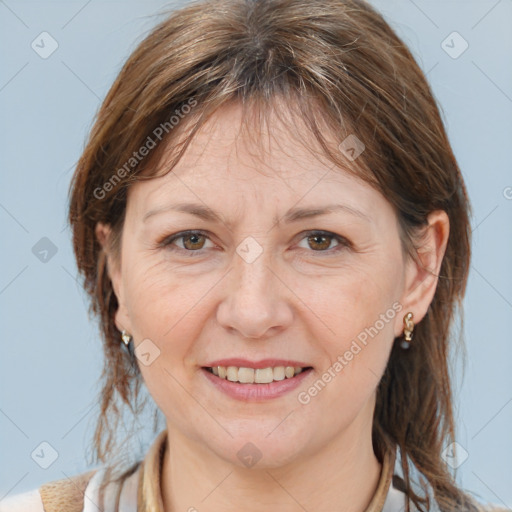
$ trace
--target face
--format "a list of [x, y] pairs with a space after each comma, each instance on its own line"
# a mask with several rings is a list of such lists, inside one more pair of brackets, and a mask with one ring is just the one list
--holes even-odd
[[[275, 467], [302, 460], [343, 438], [356, 442], [358, 434], [371, 426], [376, 388], [386, 366], [394, 338], [402, 333], [403, 319], [408, 303], [409, 264], [403, 255], [396, 215], [388, 201], [378, 192], [349, 173], [315, 157], [276, 120], [269, 137], [262, 137], [264, 146], [253, 145], [248, 134], [239, 135], [240, 110], [235, 106], [223, 109], [198, 133], [174, 171], [130, 187], [119, 264], [112, 267], [111, 275], [120, 305], [115, 323], [132, 334], [141, 359], [138, 363], [148, 389], [167, 420], [167, 426], [209, 454], [241, 466], [238, 451], [250, 441], [263, 456], [259, 466]], [[217, 366], [231, 367], [226, 378]], [[292, 377], [289, 367], [304, 368]], [[312, 214], [330, 206], [330, 212]], [[178, 210], [185, 203], [197, 206]]]

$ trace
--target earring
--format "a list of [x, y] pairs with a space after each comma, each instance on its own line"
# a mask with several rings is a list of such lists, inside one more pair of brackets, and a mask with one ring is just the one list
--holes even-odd
[[121, 334], [122, 341], [123, 341], [127, 347], [132, 339], [132, 336], [129, 334], [124, 330], [123, 330]]
[[404, 323], [404, 338], [401, 343], [401, 349], [409, 349], [411, 344], [412, 336], [414, 328], [413, 316], [413, 312], [408, 312], [404, 317], [403, 321]]
[[134, 356], [134, 344], [130, 342], [133, 340], [132, 335], [128, 334], [124, 329], [121, 334], [121, 337], [122, 341], [126, 347], [127, 351], [131, 358], [135, 357]]

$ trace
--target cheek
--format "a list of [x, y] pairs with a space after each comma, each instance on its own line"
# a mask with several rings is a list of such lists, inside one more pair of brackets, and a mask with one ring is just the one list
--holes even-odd
[[[396, 259], [369, 257], [363, 262], [351, 265], [337, 271], [330, 270], [326, 275], [309, 276], [290, 273], [284, 280], [293, 283], [293, 292], [299, 299], [289, 307], [296, 309], [298, 323], [311, 330], [313, 338], [330, 352], [343, 350], [345, 346], [360, 335], [364, 338], [364, 331], [377, 323], [377, 328], [387, 334], [393, 330], [392, 322], [387, 322], [383, 328], [379, 319], [390, 310], [400, 295], [400, 268]], [[211, 302], [216, 293], [215, 289], [223, 286], [219, 281], [221, 273], [211, 272], [195, 275], [170, 268], [167, 262], [160, 260], [156, 262], [147, 256], [138, 256], [135, 250], [124, 260], [126, 272], [124, 276], [125, 301], [132, 323], [133, 333], [140, 339], [149, 338], [161, 343], [173, 341], [173, 347], [180, 351], [181, 341], [194, 339], [204, 325], [206, 315], [212, 313], [216, 306]], [[211, 312], [206, 311], [208, 303]]]
[[177, 424], [181, 424], [190, 414], [190, 396], [184, 389], [189, 387], [191, 353], [193, 352], [195, 340], [199, 339], [204, 328], [204, 316], [208, 291], [215, 285], [216, 280], [209, 277], [188, 280], [163, 270], [161, 265], [143, 265], [140, 261], [135, 265], [126, 267], [132, 269], [126, 282], [127, 301], [126, 305], [137, 344], [144, 343], [151, 355], [150, 364], [144, 365], [142, 357], [138, 363], [144, 382], [156, 403], [163, 412]]
[[[194, 339], [198, 339], [204, 324], [205, 310], [209, 295], [219, 283], [219, 276], [212, 273], [201, 276], [185, 276], [173, 271], [165, 262], [152, 263], [149, 258], [140, 258], [137, 262], [134, 258], [126, 261], [127, 273], [125, 283], [126, 298], [125, 302], [130, 319], [135, 339], [152, 339], [162, 351], [166, 351], [166, 360], [171, 361], [184, 360]], [[172, 350], [167, 349], [172, 346]]]
[[[319, 281], [316, 285], [304, 288], [302, 293], [305, 298], [305, 303], [321, 321], [328, 335], [326, 339], [329, 345], [338, 349], [343, 349], [346, 344], [372, 326], [376, 325], [377, 329], [387, 336], [393, 332], [393, 319], [396, 315], [397, 303], [400, 297], [400, 282], [399, 265], [386, 265], [381, 262], [351, 268], [336, 276], [331, 276], [323, 282]], [[384, 326], [381, 320], [385, 315]]]
[[350, 273], [332, 281], [332, 286], [311, 294], [311, 306], [329, 329], [324, 330], [330, 334], [322, 338], [317, 338], [318, 348], [323, 354], [323, 365], [318, 371], [317, 379], [309, 386], [299, 390], [299, 402], [305, 406], [304, 412], [314, 417], [324, 415], [325, 411], [336, 412], [337, 421], [333, 421], [333, 429], [339, 428], [339, 422], [348, 424], [362, 409], [374, 393], [385, 369], [394, 339], [394, 324], [402, 308], [399, 302], [399, 275], [396, 269], [380, 267], [378, 274], [371, 270], [374, 266], [370, 268], [352, 269]]
[[[323, 391], [321, 382], [316, 388], [322, 389], [322, 397], [316, 402], [322, 409], [343, 406], [345, 413], [349, 416], [357, 411], [375, 390], [385, 369], [394, 340], [394, 326], [402, 308], [400, 301], [400, 265], [382, 261], [364, 267], [354, 268], [333, 280], [331, 286], [311, 294], [312, 301], [310, 306], [328, 327], [324, 331], [329, 334], [317, 342], [324, 355], [324, 363], [319, 372], [319, 378], [326, 383], [327, 392]], [[308, 397], [318, 392], [314, 389], [306, 390]]]

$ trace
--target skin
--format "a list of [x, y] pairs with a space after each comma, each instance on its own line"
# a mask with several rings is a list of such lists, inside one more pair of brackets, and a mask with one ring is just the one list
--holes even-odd
[[[375, 492], [382, 468], [372, 449], [371, 431], [377, 385], [384, 372], [395, 337], [403, 333], [403, 315], [410, 310], [416, 323], [423, 319], [434, 294], [450, 228], [444, 211], [431, 212], [422, 241], [419, 265], [402, 251], [396, 214], [385, 198], [366, 183], [312, 154], [275, 119], [262, 145], [252, 144], [249, 131], [240, 133], [240, 110], [235, 104], [218, 112], [195, 138], [174, 171], [154, 179], [130, 187], [119, 262], [109, 250], [110, 226], [99, 223], [95, 232], [107, 252], [111, 279], [119, 302], [115, 325], [133, 335], [135, 347], [147, 338], [159, 348], [161, 354], [148, 366], [138, 363], [147, 388], [166, 418], [170, 441], [164, 458], [161, 487], [165, 511], [248, 511], [275, 510], [290, 512], [306, 510], [352, 512], [364, 511]], [[200, 368], [208, 362], [225, 357], [244, 357], [252, 361], [270, 357], [296, 359], [314, 368], [297, 390], [268, 401], [245, 402], [228, 397], [206, 380]], [[309, 389], [336, 360], [350, 348], [352, 341], [398, 302], [402, 310], [380, 330], [325, 388], [304, 405], [297, 401], [298, 394]], [[227, 223], [207, 221], [191, 215], [167, 210], [142, 221], [147, 212], [182, 201], [204, 204], [217, 211]], [[365, 218], [344, 210], [287, 224], [282, 217], [292, 207], [322, 207], [335, 202], [361, 211]], [[250, 264], [237, 254], [236, 247], [250, 235], [264, 251]], [[263, 454], [257, 464], [248, 469], [236, 454], [249, 441]], [[178, 238], [169, 246], [159, 246], [159, 240], [192, 228], [207, 231], [207, 237]], [[348, 246], [332, 237], [313, 239], [307, 230], [328, 231], [349, 240]]]

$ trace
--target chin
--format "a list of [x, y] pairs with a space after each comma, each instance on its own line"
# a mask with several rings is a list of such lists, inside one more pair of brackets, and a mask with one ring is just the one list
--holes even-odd
[[[308, 445], [308, 436], [300, 433], [298, 428], [285, 429], [281, 418], [277, 422], [273, 417], [272, 421], [255, 420], [238, 425], [239, 429], [235, 432], [228, 428], [233, 437], [224, 436], [221, 442], [213, 446], [209, 444], [210, 449], [223, 459], [241, 468], [256, 469], [269, 469], [281, 467], [294, 463]], [[204, 442], [211, 443], [213, 439], [209, 438]], [[254, 425], [255, 421], [259, 425]]]

